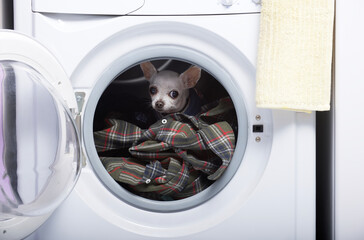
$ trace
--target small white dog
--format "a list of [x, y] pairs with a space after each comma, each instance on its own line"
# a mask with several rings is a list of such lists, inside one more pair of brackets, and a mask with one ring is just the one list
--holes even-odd
[[152, 107], [158, 112], [162, 114], [167, 114], [179, 112], [183, 112], [189, 115], [197, 114], [200, 110], [201, 104], [196, 102], [195, 98], [199, 98], [192, 88], [196, 85], [201, 76], [201, 69], [195, 66], [191, 67], [181, 74], [179, 74], [173, 71], [165, 70], [158, 72], [151, 62], [142, 62], [140, 65], [145, 77], [149, 82], [149, 91], [152, 101]]

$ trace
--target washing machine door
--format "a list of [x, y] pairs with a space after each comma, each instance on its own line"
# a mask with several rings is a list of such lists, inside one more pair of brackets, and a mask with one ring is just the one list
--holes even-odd
[[62, 202], [72, 190], [80, 174], [81, 164], [79, 135], [74, 120], [77, 115], [77, 105], [70, 81], [62, 68], [53, 55], [45, 48], [34, 40], [24, 35], [10, 31], [0, 31], [0, 163], [0, 239], [21, 239], [36, 229]]

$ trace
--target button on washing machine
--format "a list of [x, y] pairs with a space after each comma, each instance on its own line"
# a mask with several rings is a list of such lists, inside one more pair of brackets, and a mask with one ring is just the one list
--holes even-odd
[[221, 0], [221, 4], [227, 7], [229, 7], [233, 5], [235, 1], [236, 0]]

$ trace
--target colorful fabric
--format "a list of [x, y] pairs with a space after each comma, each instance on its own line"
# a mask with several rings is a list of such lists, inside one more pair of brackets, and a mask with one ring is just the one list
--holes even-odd
[[168, 195], [167, 200], [179, 199], [191, 196], [205, 189], [222, 175], [232, 159], [235, 147], [236, 116], [232, 102], [229, 98], [224, 98], [217, 103], [208, 105], [203, 107], [203, 113], [196, 116], [190, 116], [180, 113], [171, 114], [158, 121], [147, 129], [142, 129], [135, 125], [122, 120], [114, 119], [107, 119], [108, 128], [94, 133], [95, 144], [101, 160], [109, 174], [117, 181], [124, 185], [134, 193], [142, 195], [146, 193], [152, 193], [159, 200], [165, 200]]

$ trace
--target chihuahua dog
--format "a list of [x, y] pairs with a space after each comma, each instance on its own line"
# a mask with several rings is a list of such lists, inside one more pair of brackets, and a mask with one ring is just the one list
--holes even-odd
[[152, 102], [152, 107], [161, 114], [167, 114], [179, 112], [182, 112], [188, 115], [194, 115], [200, 112], [201, 104], [196, 93], [193, 89], [200, 78], [201, 74], [201, 69], [195, 66], [191, 67], [181, 74], [169, 70], [165, 70], [158, 72], [151, 62], [144, 62], [140, 64], [140, 66], [143, 72], [144, 76], [149, 82], [149, 92]]

